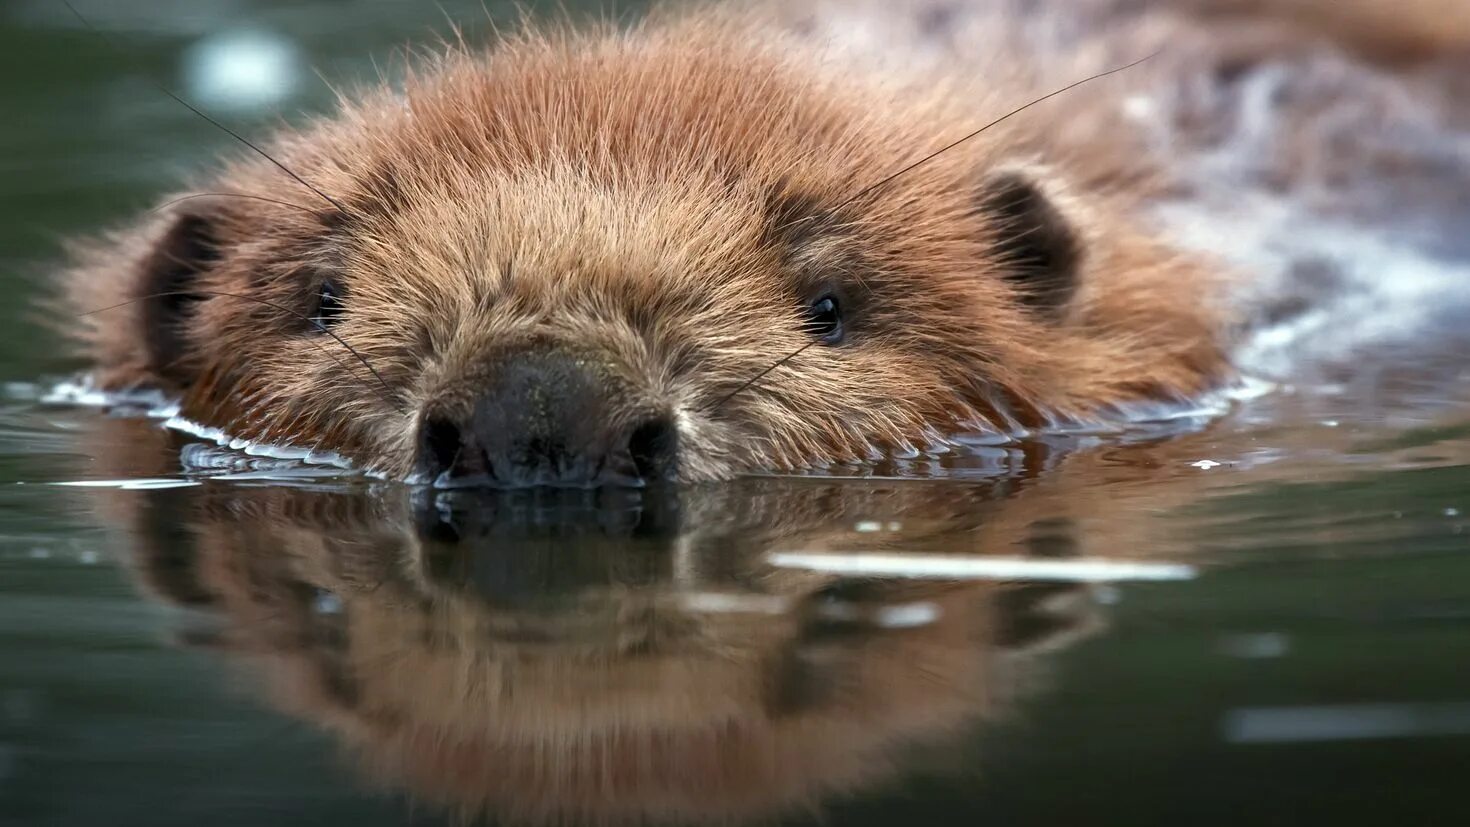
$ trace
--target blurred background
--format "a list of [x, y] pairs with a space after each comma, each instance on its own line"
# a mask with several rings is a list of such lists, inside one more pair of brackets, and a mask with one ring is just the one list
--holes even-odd
[[[155, 204], [193, 172], [203, 169], [235, 142], [159, 91], [156, 84], [168, 88], [244, 135], [258, 138], [275, 125], [331, 109], [333, 88], [349, 89], [395, 71], [409, 45], [419, 48], [451, 33], [451, 20], [471, 42], [484, 42], [495, 25], [514, 27], [522, 8], [534, 11], [538, 4], [485, 0], [77, 0], [73, 4], [97, 30], [90, 30], [59, 0], [5, 0], [0, 5], [0, 49], [8, 67], [0, 76], [6, 124], [0, 131], [0, 277], [6, 297], [0, 304], [0, 377], [25, 379], [59, 367], [54, 346], [41, 335], [25, 298], [39, 289], [66, 236], [109, 226]], [[632, 15], [643, 4], [637, 0], [564, 1], [540, 4], [578, 15]]]
[[[93, 477], [92, 456], [75, 439], [97, 427], [95, 413], [37, 407], [35, 381], [69, 368], [29, 305], [68, 236], [95, 231], [149, 207], [235, 142], [158, 91], [155, 82], [177, 92], [248, 137], [330, 107], [333, 92], [391, 74], [405, 47], [448, 34], [450, 19], [475, 43], [518, 18], [515, 4], [487, 0], [74, 0], [101, 35], [85, 28], [59, 0], [0, 0], [0, 104], [0, 378], [11, 383], [0, 436], [0, 824], [454, 824], [397, 792], [373, 793], [321, 731], [259, 703], [258, 677], [210, 652], [178, 646], [183, 612], [139, 599], [125, 563], [100, 555], [109, 537], [74, 489], [46, 488], [36, 482]], [[1340, 464], [1321, 476], [1309, 461], [1296, 479], [1220, 489], [1210, 502], [1139, 507], [1118, 519], [1182, 530], [1196, 555], [1230, 562], [1187, 584], [1140, 584], [1105, 593], [1106, 630], [1059, 654], [1037, 676], [1024, 714], [1002, 722], [906, 785], [833, 805], [822, 823], [1175, 824], [1455, 824], [1470, 816], [1461, 780], [1470, 753], [1470, 467], [1463, 463], [1470, 434], [1462, 413], [1383, 421], [1354, 432], [1359, 399], [1318, 399], [1290, 434], [1278, 427], [1297, 402], [1283, 393], [1220, 428], [1264, 464], [1306, 445]], [[185, 494], [157, 493], [147, 512], [165, 530], [186, 506]], [[633, 0], [560, 1], [575, 14], [636, 14]], [[1118, 451], [1098, 461], [1101, 468], [1165, 460]]]

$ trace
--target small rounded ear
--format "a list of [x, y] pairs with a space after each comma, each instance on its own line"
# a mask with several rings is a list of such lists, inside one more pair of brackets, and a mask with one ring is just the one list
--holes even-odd
[[176, 213], [140, 264], [131, 291], [140, 305], [141, 338], [149, 371], [165, 381], [185, 388], [192, 382], [194, 370], [191, 365], [188, 323], [205, 295], [198, 291], [201, 278], [221, 258], [217, 230], [218, 214], [207, 209], [194, 209]]
[[1048, 318], [1059, 319], [1076, 292], [1082, 255], [1082, 247], [1078, 232], [1052, 192], [1044, 185], [1038, 171], [1024, 168], [1011, 168], [990, 172], [981, 182], [976, 201], [977, 212], [990, 223], [994, 252], [1000, 259], [1003, 273], [1019, 288], [1025, 304]]

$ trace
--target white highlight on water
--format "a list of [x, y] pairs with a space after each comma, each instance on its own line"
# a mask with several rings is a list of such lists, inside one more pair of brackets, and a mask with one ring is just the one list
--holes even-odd
[[875, 622], [879, 627], [896, 629], [907, 628], [916, 628], [932, 624], [940, 619], [942, 612], [939, 606], [931, 602], [918, 602], [885, 607], [876, 612]]
[[1322, 742], [1429, 736], [1470, 735], [1470, 702], [1442, 703], [1390, 703], [1241, 708], [1229, 710], [1222, 723], [1222, 736], [1229, 743], [1248, 744]]
[[[820, 606], [816, 611], [826, 620], [857, 622], [866, 621], [880, 628], [895, 629], [919, 628], [936, 622], [943, 616], [941, 607], [929, 601], [890, 604], [871, 609], [854, 603], [837, 603]], [[789, 597], [776, 595], [738, 594], [705, 591], [681, 592], [677, 598], [677, 606], [684, 611], [708, 614], [758, 614], [776, 616], [785, 614], [794, 608], [798, 602]]]
[[[89, 375], [58, 382], [39, 396], [43, 404], [137, 409], [138, 415], [160, 420], [162, 426], [215, 444], [236, 454], [224, 455], [186, 448], [180, 456], [187, 471], [208, 473], [213, 479], [284, 479], [338, 475], [345, 470], [355, 470], [350, 462], [337, 453], [287, 444], [263, 443], [231, 436], [220, 429], [202, 425], [179, 415], [178, 404], [156, 391], [105, 391], [97, 387]], [[164, 485], [165, 480], [97, 480], [60, 483], [65, 485], [120, 488], [173, 487], [198, 483], [174, 479], [175, 486]], [[282, 464], [261, 467], [243, 458], [274, 460]]]
[[692, 612], [714, 614], [756, 614], [781, 615], [790, 608], [791, 602], [789, 598], [777, 595], [739, 594], [707, 591], [679, 592], [677, 599], [679, 608]]
[[1017, 557], [995, 557], [959, 555], [873, 553], [775, 552], [767, 559], [772, 566], [837, 574], [918, 579], [1010, 580], [1038, 580], [1072, 582], [1153, 581], [1180, 581], [1196, 578], [1198, 571], [1193, 565], [1098, 559], [1046, 560]]
[[233, 451], [239, 451], [249, 456], [296, 461], [312, 465], [329, 465], [344, 469], [353, 468], [348, 461], [335, 452], [317, 450], [286, 444], [261, 443], [232, 436], [217, 428], [202, 425], [175, 414], [166, 419], [163, 426], [206, 440], [212, 441]]
[[902, 530], [902, 523], [898, 521], [881, 522], [876, 520], [863, 520], [854, 524], [853, 531], [860, 533], [875, 533], [884, 531], [893, 532], [898, 532]]
[[200, 486], [201, 482], [193, 480], [174, 478], [143, 478], [139, 479], [101, 480], [88, 480], [56, 482], [51, 484], [64, 487], [97, 488], [112, 488], [122, 490], [154, 490]]

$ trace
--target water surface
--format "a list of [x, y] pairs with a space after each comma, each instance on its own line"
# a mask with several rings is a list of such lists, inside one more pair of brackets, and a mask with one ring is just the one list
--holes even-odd
[[[43, 403], [52, 381], [73, 369], [26, 313], [61, 236], [140, 209], [228, 141], [157, 94], [145, 76], [208, 96], [242, 129], [325, 104], [329, 93], [304, 66], [350, 80], [443, 20], [431, 3], [94, 3], [116, 46], [103, 46], [51, 2], [17, 2], [0, 9], [0, 46], [27, 68], [6, 76], [5, 187], [0, 192], [0, 262], [11, 293], [0, 332], [0, 617], [0, 824], [443, 824], [465, 817], [493, 822], [950, 823], [1461, 823], [1470, 813], [1459, 782], [1470, 753], [1470, 408], [1463, 355], [1426, 343], [1412, 370], [1364, 365], [1236, 403], [1225, 413], [1096, 434], [1051, 434], [799, 478], [759, 478], [670, 492], [441, 494], [218, 447], [129, 412]], [[210, 91], [208, 62], [255, 49], [256, 95]], [[485, 27], [478, 2], [443, 4], [473, 33]]]

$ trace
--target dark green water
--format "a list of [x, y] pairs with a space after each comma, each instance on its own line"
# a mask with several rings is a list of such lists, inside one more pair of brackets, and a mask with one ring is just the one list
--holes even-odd
[[[1462, 353], [1432, 354], [1419, 374], [1367, 370], [1333, 386], [1306, 384], [1242, 403], [1207, 427], [1045, 440], [874, 469], [887, 479], [755, 479], [655, 496], [429, 496], [402, 486], [298, 471], [196, 445], [150, 421], [39, 403], [45, 380], [71, 369], [27, 312], [61, 237], [139, 210], [228, 141], [146, 85], [144, 73], [183, 89], [185, 53], [203, 37], [247, 26], [275, 33], [334, 81], [369, 76], [367, 61], [443, 23], [435, 4], [374, 2], [89, 4], [118, 47], [104, 47], [49, 0], [0, 5], [7, 128], [0, 132], [0, 255], [9, 298], [0, 309], [0, 376], [11, 382], [0, 405], [0, 824], [444, 824], [461, 815], [507, 822], [636, 820], [852, 824], [1458, 824], [1470, 817], [1461, 777], [1470, 762], [1470, 420]], [[307, 71], [293, 96], [227, 117], [248, 132], [285, 113], [324, 106], [330, 93]], [[971, 577], [873, 577], [815, 569], [878, 559], [908, 566], [976, 564]], [[1087, 561], [1133, 564], [1116, 583], [1086, 583]], [[483, 28], [479, 3], [443, 3], [474, 34]], [[139, 489], [115, 483], [163, 479], [182, 485]]]

